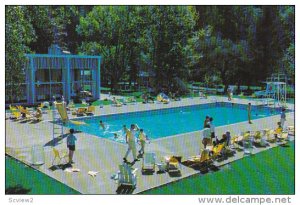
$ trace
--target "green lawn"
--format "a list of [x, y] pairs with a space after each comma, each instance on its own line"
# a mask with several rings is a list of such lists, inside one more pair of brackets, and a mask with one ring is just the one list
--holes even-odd
[[171, 183], [142, 193], [144, 194], [203, 194], [207, 195], [226, 194], [274, 194], [278, 195], [285, 194], [295, 194], [295, 156], [294, 142], [290, 142], [290, 147], [277, 147], [252, 156], [244, 158], [223, 167], [218, 171], [202, 175], [200, 174], [192, 176], [177, 182]]
[[76, 191], [62, 183], [40, 172], [29, 167], [24, 164], [17, 161], [9, 157], [5, 157], [5, 184], [6, 194], [11, 194], [15, 193], [24, 194], [53, 194], [57, 195], [62, 194], [81, 194]]

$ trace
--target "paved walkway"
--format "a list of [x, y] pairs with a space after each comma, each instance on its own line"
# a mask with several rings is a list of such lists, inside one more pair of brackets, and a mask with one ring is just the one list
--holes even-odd
[[[117, 184], [111, 179], [111, 175], [118, 171], [118, 165], [122, 163], [122, 159], [127, 149], [127, 145], [101, 138], [85, 133], [75, 133], [78, 139], [74, 159], [76, 163], [72, 166], [81, 170], [80, 172], [70, 173], [55, 168], [52, 164], [53, 157], [52, 148], [52, 124], [48, 121], [52, 119], [50, 110], [44, 117], [44, 121], [34, 124], [17, 122], [6, 119], [6, 152], [11, 155], [27, 163], [31, 162], [31, 148], [33, 144], [44, 146], [45, 158], [45, 163], [37, 168], [44, 173], [64, 183], [78, 191], [84, 194], [116, 194], [118, 189]], [[166, 155], [179, 155], [186, 159], [190, 156], [199, 154], [202, 147], [201, 138], [201, 131], [197, 131], [158, 139], [154, 140], [146, 147], [146, 151], [156, 152], [158, 162]], [[228, 101], [225, 97], [211, 97], [207, 99], [193, 98], [187, 98], [177, 102], [172, 102], [169, 104], [146, 104], [138, 103], [135, 105], [128, 105], [120, 107], [106, 106], [104, 108], [96, 107], [96, 115], [103, 115], [116, 113], [133, 112], [145, 110], [157, 109], [208, 103], [209, 102], [217, 102]], [[168, 173], [148, 175], [142, 175], [140, 170], [143, 162], [139, 161], [133, 166], [139, 168], [137, 188], [132, 193], [138, 193], [197, 173], [199, 172], [184, 166], [180, 167], [182, 175], [179, 177], [170, 176]], [[275, 128], [279, 119], [279, 115], [255, 120], [251, 125], [246, 122], [242, 122], [224, 126], [216, 127], [216, 134], [219, 136], [229, 129], [233, 135], [249, 130], [260, 130], [266, 128]], [[235, 156], [219, 163], [215, 165], [219, 166], [244, 157], [243, 152], [238, 152]], [[57, 139], [56, 148], [60, 150], [66, 150], [66, 139]], [[235, 99], [234, 102], [244, 104], [251, 102], [254, 106], [264, 102], [256, 101], [251, 101], [244, 99]], [[287, 125], [294, 125], [294, 112], [287, 113]], [[254, 153], [269, 149], [278, 145], [272, 144], [267, 148], [258, 148], [254, 149]], [[100, 171], [95, 178], [88, 175], [88, 171]], [[294, 109], [294, 105], [289, 105], [290, 109]], [[132, 160], [131, 155], [129, 155], [129, 160]], [[72, 118], [71, 113], [68, 117]]]

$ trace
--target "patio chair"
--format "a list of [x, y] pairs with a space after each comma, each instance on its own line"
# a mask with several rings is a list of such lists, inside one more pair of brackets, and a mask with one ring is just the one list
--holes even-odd
[[136, 100], [135, 97], [129, 97], [124, 99], [123, 98], [123, 103], [124, 105], [131, 104], [133, 105], [136, 104]]
[[20, 112], [16, 110], [15, 110], [11, 112], [11, 119], [13, 119], [17, 120], [21, 118], [21, 112]]
[[61, 153], [55, 148], [53, 148], [54, 158], [52, 162], [52, 166], [54, 164], [55, 160], [59, 160], [57, 162], [58, 164], [63, 161], [66, 163], [68, 162], [68, 153], [65, 151], [61, 152]]
[[25, 108], [21, 106], [17, 106], [17, 107], [19, 110], [22, 116], [23, 113], [25, 115], [25, 119], [30, 120], [33, 118], [32, 112], [31, 114], [26, 108]]
[[289, 135], [291, 135], [295, 136], [295, 130], [294, 126], [288, 126], [287, 130], [288, 130]]
[[42, 115], [43, 116], [41, 109], [42, 108], [36, 108], [38, 109], [36, 114], [33, 115], [32, 119], [35, 121], [42, 121], [43, 119]]
[[277, 138], [279, 142], [287, 141], [290, 139], [288, 138], [289, 136], [288, 132], [284, 131], [282, 132], [281, 133], [277, 135]]
[[202, 167], [206, 167], [212, 163], [213, 163], [212, 159], [209, 154], [209, 150], [208, 149], [204, 149], [201, 153], [201, 155], [199, 156], [193, 156], [189, 159], [187, 161], [188, 164], [191, 164], [188, 166], [193, 167], [197, 167], [195, 166]]
[[83, 107], [79, 108], [78, 108], [76, 112], [76, 115], [79, 116], [84, 116], [86, 114], [87, 108], [81, 108]]
[[253, 148], [252, 142], [250, 141], [245, 141], [247, 140], [243, 141], [244, 154], [246, 155], [251, 154], [252, 154]]
[[142, 167], [142, 173], [149, 171], [150, 172], [155, 172], [155, 157], [156, 159], [155, 153], [145, 153], [144, 155]]
[[95, 106], [89, 106], [86, 111], [85, 114], [88, 115], [94, 115], [95, 113]]
[[223, 152], [222, 154], [222, 152], [225, 146], [225, 144], [223, 143], [219, 144], [218, 144], [212, 148], [212, 157], [210, 158], [215, 159], [217, 159], [221, 157], [222, 157]]
[[11, 111], [17, 111], [18, 109], [14, 106], [9, 105], [10, 112]]
[[133, 169], [132, 167], [125, 163], [121, 165], [119, 165], [119, 171], [117, 175], [118, 175], [117, 180], [118, 178], [118, 185], [129, 185], [135, 187], [136, 187], [137, 181], [137, 177], [136, 173], [138, 169], [137, 168]]
[[171, 156], [168, 161], [167, 164], [167, 170], [169, 173], [172, 172], [178, 172], [176, 173], [180, 172], [180, 165], [178, 159], [173, 156]]
[[262, 131], [262, 134], [260, 131], [256, 131], [254, 135], [254, 142], [253, 140], [254, 145], [261, 147], [266, 147], [268, 144], [266, 140], [265, 131]]
[[264, 129], [267, 140], [269, 143], [273, 143], [276, 142], [276, 139], [274, 135], [275, 135], [275, 131], [271, 129], [265, 129], [265, 131]]
[[119, 107], [121, 107], [123, 104], [118, 100], [114, 97], [112, 100], [112, 106]]
[[243, 144], [244, 153], [245, 155], [252, 154], [253, 150], [253, 138], [249, 133], [249, 136], [248, 137], [244, 137], [242, 142]]
[[168, 104], [170, 101], [168, 97], [168, 96], [163, 93], [160, 93], [157, 97], [157, 102], [162, 102], [160, 103]]

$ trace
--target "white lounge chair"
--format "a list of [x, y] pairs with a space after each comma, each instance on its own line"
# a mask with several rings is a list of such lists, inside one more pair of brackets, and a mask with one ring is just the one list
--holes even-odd
[[142, 167], [142, 172], [146, 172], [147, 171], [151, 172], [155, 172], [155, 157], [156, 159], [155, 153], [145, 153], [144, 155]]
[[137, 182], [137, 178], [136, 173], [138, 169], [137, 168], [133, 169], [132, 167], [125, 163], [121, 165], [119, 165], [119, 166], [118, 179], [118, 185], [130, 185], [134, 187], [136, 187]]

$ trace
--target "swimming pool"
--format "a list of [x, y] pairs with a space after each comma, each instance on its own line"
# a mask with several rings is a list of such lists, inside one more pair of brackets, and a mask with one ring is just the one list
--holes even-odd
[[[170, 108], [156, 110], [136, 112], [121, 114], [115, 114], [102, 116], [88, 117], [75, 120], [86, 122], [86, 125], [75, 125], [70, 123], [66, 124], [67, 127], [101, 137], [125, 143], [125, 140], [122, 129], [123, 124], [130, 128], [130, 124], [136, 124], [141, 128], [143, 128], [150, 139], [155, 139], [178, 134], [191, 132], [203, 129], [203, 123], [206, 115], [214, 118], [214, 122], [215, 126], [218, 126], [240, 122], [247, 121], [247, 105], [228, 103], [220, 102], [222, 103], [212, 103], [182, 107]], [[257, 106], [252, 106], [252, 119], [256, 119], [279, 114], [281, 110], [267, 107]], [[99, 126], [99, 122], [101, 119], [107, 128], [104, 130]], [[114, 139], [114, 133], [118, 133], [118, 138]]]

